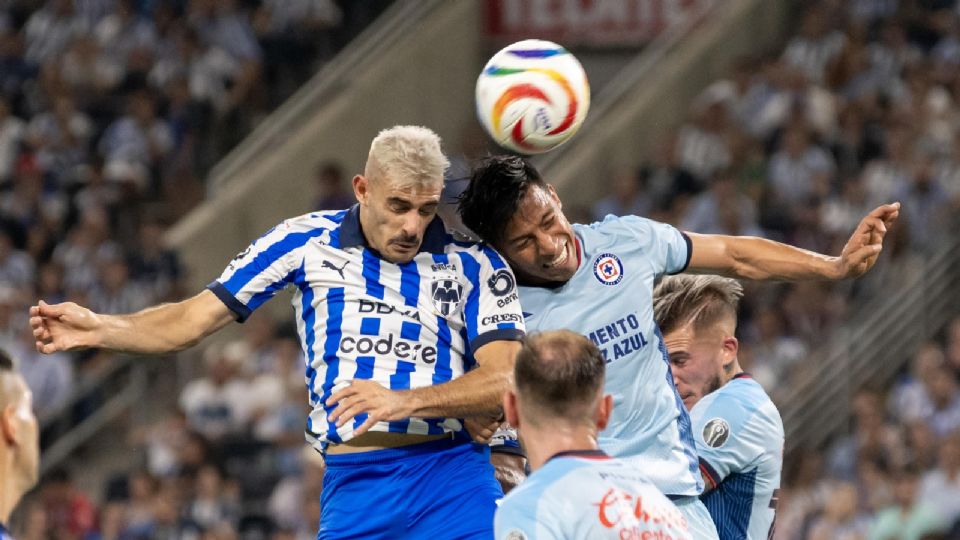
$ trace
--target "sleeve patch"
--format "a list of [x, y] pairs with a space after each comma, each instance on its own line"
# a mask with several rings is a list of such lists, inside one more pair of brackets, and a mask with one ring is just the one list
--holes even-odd
[[723, 446], [729, 438], [731, 432], [729, 424], [722, 418], [717, 417], [710, 420], [704, 425], [701, 435], [705, 444], [713, 448], [719, 448]]

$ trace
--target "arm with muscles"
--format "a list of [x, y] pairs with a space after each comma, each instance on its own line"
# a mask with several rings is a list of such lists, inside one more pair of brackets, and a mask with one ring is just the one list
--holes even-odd
[[874, 265], [881, 250], [883, 239], [888, 229], [896, 220], [899, 214], [900, 203], [879, 206], [863, 218], [838, 257], [827, 256], [762, 238], [687, 233], [691, 240], [692, 254], [689, 267], [693, 272], [715, 273], [737, 278], [757, 280], [782, 280], [841, 279], [863, 275]]
[[511, 384], [515, 357], [520, 348], [520, 341], [497, 340], [487, 343], [478, 349], [474, 354], [479, 366], [460, 377], [442, 384], [407, 390], [393, 391], [371, 380], [355, 380], [348, 386], [332, 394], [325, 403], [329, 406], [337, 405], [330, 415], [330, 421], [334, 421], [339, 428], [361, 413], [368, 413], [368, 419], [354, 432], [355, 437], [362, 434], [378, 422], [400, 420], [411, 417], [439, 417], [462, 418], [467, 416], [500, 414], [503, 395]]
[[235, 315], [210, 291], [206, 290], [182, 302], [158, 305], [133, 314], [121, 315], [98, 314], [86, 308], [71, 302], [52, 305], [42, 302], [30, 308], [30, 322], [36, 341], [36, 350], [48, 354], [56, 352], [89, 348], [103, 348], [117, 351], [140, 354], [159, 354], [173, 352], [188, 348], [235, 319]]

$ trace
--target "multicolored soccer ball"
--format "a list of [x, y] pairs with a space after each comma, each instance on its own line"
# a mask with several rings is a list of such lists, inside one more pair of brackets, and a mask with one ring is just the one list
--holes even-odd
[[480, 121], [493, 139], [501, 146], [523, 154], [536, 154], [548, 151], [571, 138], [581, 126], [587, 114], [590, 102], [590, 90], [585, 72], [577, 59], [560, 45], [547, 41], [530, 39], [512, 44], [499, 51], [488, 62], [477, 80], [476, 89], [476, 104]]

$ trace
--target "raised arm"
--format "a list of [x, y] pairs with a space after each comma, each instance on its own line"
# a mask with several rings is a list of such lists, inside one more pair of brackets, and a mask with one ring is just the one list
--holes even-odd
[[159, 354], [173, 352], [188, 348], [235, 319], [235, 315], [208, 289], [182, 302], [157, 305], [133, 314], [119, 315], [98, 314], [86, 308], [71, 302], [52, 305], [42, 302], [30, 308], [30, 322], [36, 341], [37, 351], [49, 354], [54, 352], [89, 348], [103, 348], [117, 351], [142, 354]]
[[899, 214], [900, 203], [879, 206], [864, 217], [844, 247], [840, 256], [828, 256], [762, 238], [687, 233], [691, 240], [692, 254], [688, 270], [693, 272], [714, 273], [739, 278], [757, 280], [780, 280], [841, 279], [863, 275], [874, 265], [882, 249], [883, 239], [888, 229], [896, 220]]
[[441, 417], [462, 418], [466, 416], [501, 413], [502, 397], [511, 384], [515, 357], [521, 346], [519, 341], [491, 341], [479, 348], [474, 354], [479, 366], [460, 377], [442, 384], [403, 391], [392, 391], [371, 380], [355, 380], [347, 387], [332, 394], [326, 402], [327, 406], [338, 405], [330, 414], [330, 421], [336, 421], [338, 428], [362, 413], [368, 413], [368, 419], [354, 432], [355, 436], [362, 434], [379, 421], [391, 421], [414, 417]]

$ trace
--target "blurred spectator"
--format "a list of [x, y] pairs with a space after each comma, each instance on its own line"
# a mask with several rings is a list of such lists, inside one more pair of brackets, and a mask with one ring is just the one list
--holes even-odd
[[281, 528], [296, 532], [296, 538], [300, 538], [305, 534], [315, 538], [316, 522], [309, 520], [303, 511], [304, 505], [310, 504], [314, 501], [319, 501], [323, 485], [323, 477], [325, 470], [323, 459], [313, 448], [301, 448], [298, 453], [301, 457], [302, 470], [300, 474], [287, 476], [277, 484], [269, 498], [268, 505], [270, 515], [276, 525]]
[[649, 214], [651, 203], [650, 199], [644, 191], [643, 180], [634, 169], [619, 169], [609, 176], [611, 184], [609, 195], [597, 201], [593, 207], [593, 218], [598, 221], [602, 220], [608, 215], [633, 215], [644, 216]]
[[133, 313], [153, 304], [156, 300], [149, 290], [139, 283], [131, 280], [128, 263], [121, 256], [116, 256], [99, 261], [99, 281], [88, 293], [87, 301], [91, 309], [99, 313]]
[[812, 144], [811, 137], [805, 126], [800, 124], [793, 124], [788, 127], [783, 135], [781, 148], [770, 157], [769, 178], [773, 199], [778, 207], [789, 212], [794, 207], [814, 197], [820, 198], [828, 194], [830, 181], [835, 168], [833, 161], [829, 154], [818, 146]]
[[772, 306], [760, 311], [755, 318], [754, 325], [756, 333], [750, 341], [750, 348], [752, 356], [751, 372], [756, 379], [767, 391], [771, 392], [778, 387], [778, 381], [783, 380], [791, 368], [798, 362], [805, 358], [807, 354], [807, 347], [803, 342], [787, 334], [783, 324], [782, 314]]
[[230, 482], [225, 481], [219, 469], [211, 463], [203, 466], [197, 471], [195, 489], [195, 495], [192, 501], [187, 504], [187, 517], [204, 530], [216, 529], [224, 525], [234, 528], [239, 519], [239, 506], [238, 493]]
[[938, 466], [924, 474], [920, 484], [918, 500], [935, 510], [944, 523], [951, 524], [956, 523], [960, 517], [960, 432], [953, 432], [942, 439], [938, 451]]
[[865, 389], [858, 392], [853, 399], [853, 433], [842, 438], [832, 446], [828, 459], [828, 472], [831, 477], [852, 481], [857, 476], [857, 464], [865, 459], [887, 466], [897, 466], [905, 461], [905, 451], [897, 427], [884, 419], [882, 401], [879, 395], [874, 391]]
[[9, 103], [0, 92], [0, 184], [4, 184], [9, 181], [12, 176], [17, 157], [19, 153], [21, 140], [23, 139], [25, 130], [25, 122], [13, 115]]
[[708, 189], [692, 199], [680, 223], [680, 229], [699, 233], [754, 236], [764, 236], [757, 223], [757, 212], [755, 202], [737, 190], [732, 170], [723, 170], [717, 172]]
[[238, 375], [244, 359], [242, 345], [238, 342], [233, 342], [223, 346], [216, 344], [208, 345], [204, 352], [204, 362], [207, 371], [205, 376], [191, 381], [184, 388], [180, 396], [180, 406], [186, 414], [188, 425], [210, 440], [217, 440], [227, 435], [243, 433], [247, 426], [249, 397], [247, 384]]
[[720, 96], [702, 95], [693, 122], [682, 127], [678, 135], [677, 143], [677, 152], [680, 166], [691, 173], [702, 187], [715, 172], [732, 164], [732, 133], [727, 105]]
[[894, 505], [878, 513], [870, 529], [868, 539], [873, 540], [919, 540], [927, 534], [935, 532], [942, 532], [946, 530], [945, 523], [932, 507], [917, 498], [918, 480], [918, 472], [911, 467], [907, 467], [896, 474], [894, 492], [895, 500]]
[[22, 290], [33, 281], [35, 274], [34, 262], [30, 256], [24, 252], [15, 248], [10, 233], [0, 227], [0, 285]]
[[347, 209], [357, 202], [352, 190], [347, 189], [348, 183], [339, 164], [332, 162], [323, 162], [316, 165], [316, 185], [314, 208], [318, 210], [324, 210]]
[[34, 149], [39, 170], [49, 173], [61, 184], [65, 184], [73, 178], [76, 169], [85, 159], [93, 129], [92, 121], [85, 113], [77, 110], [73, 98], [66, 93], [54, 97], [51, 111], [41, 113], [32, 118], [27, 128], [27, 143]]
[[948, 324], [946, 334], [946, 343], [945, 352], [948, 365], [954, 372], [955, 376], [960, 377], [960, 316], [957, 316]]
[[[337, 4], [331, 0], [264, 0], [253, 16], [253, 28], [264, 51], [266, 77], [270, 84], [288, 88], [308, 77], [312, 70], [314, 58], [324, 60], [332, 56], [334, 47], [334, 30], [341, 22], [343, 15]], [[292, 90], [282, 91], [282, 96], [288, 96]]]
[[54, 59], [65, 50], [71, 39], [76, 35], [89, 30], [82, 19], [74, 16], [73, 0], [47, 0], [42, 8], [33, 13], [28, 20], [23, 30], [24, 34], [25, 50], [24, 58], [30, 64], [38, 66]]
[[105, 175], [108, 180], [131, 183], [141, 192], [148, 187], [150, 173], [172, 147], [172, 134], [169, 126], [164, 120], [157, 117], [155, 100], [148, 92], [140, 91], [129, 96], [127, 103], [128, 114], [109, 126], [100, 141], [99, 150], [105, 161]]
[[911, 362], [909, 376], [899, 382], [892, 390], [888, 402], [888, 409], [893, 416], [905, 422], [923, 418], [929, 414], [930, 398], [926, 389], [931, 385], [931, 379], [937, 375], [938, 369], [944, 362], [944, 355], [938, 344], [934, 342], [927, 342], [915, 354]]
[[130, 267], [131, 276], [138, 282], [149, 286], [151, 290], [150, 296], [156, 301], [171, 300], [182, 297], [183, 287], [181, 280], [183, 272], [178, 254], [164, 244], [164, 237], [165, 229], [159, 221], [153, 220], [146, 220], [140, 225], [138, 251], [131, 256]]
[[842, 482], [835, 485], [831, 490], [824, 508], [824, 513], [813, 522], [808, 539], [813, 540], [863, 540], [869, 526], [869, 519], [860, 514], [858, 510], [858, 499], [856, 487], [850, 483]]
[[842, 32], [831, 28], [826, 11], [823, 7], [815, 6], [808, 10], [803, 17], [799, 32], [787, 45], [783, 57], [789, 64], [801, 70], [807, 78], [815, 82], [819, 82], [823, 80], [826, 67], [830, 61], [840, 53], [846, 42], [846, 37]]
[[50, 473], [41, 487], [41, 495], [49, 522], [49, 529], [58, 540], [66, 540], [81, 539], [95, 530], [96, 510], [89, 498], [74, 485], [71, 475], [64, 469], [59, 469]]

